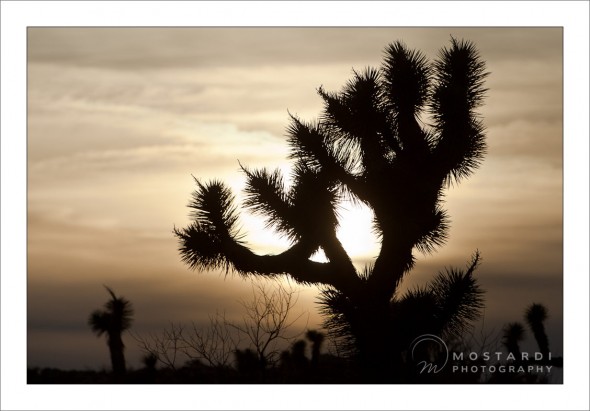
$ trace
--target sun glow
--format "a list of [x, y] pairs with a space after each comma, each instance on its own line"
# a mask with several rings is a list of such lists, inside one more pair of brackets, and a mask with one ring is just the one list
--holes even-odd
[[[365, 205], [353, 204], [347, 201], [341, 204], [338, 210], [339, 224], [336, 234], [356, 268], [361, 270], [377, 256], [379, 251], [379, 242], [373, 230], [373, 211]], [[259, 216], [243, 213], [241, 217], [243, 233], [248, 233], [248, 243], [255, 248], [256, 252], [276, 254], [289, 248], [290, 244], [288, 239], [279, 235], [273, 230], [267, 228], [264, 219]], [[321, 248], [311, 256], [309, 260], [320, 262], [328, 262], [324, 252]]]
[[369, 262], [377, 256], [379, 248], [379, 243], [373, 229], [373, 221], [374, 215], [372, 210], [368, 206], [347, 202], [341, 205], [339, 212], [339, 221], [340, 225], [337, 231], [337, 236], [355, 265], [361, 269]]

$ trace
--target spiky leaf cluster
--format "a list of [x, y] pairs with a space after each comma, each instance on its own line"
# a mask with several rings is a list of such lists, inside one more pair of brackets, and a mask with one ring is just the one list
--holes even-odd
[[[412, 288], [400, 296], [395, 296], [390, 303], [390, 321], [399, 338], [409, 341], [415, 337], [424, 334], [444, 335], [448, 337], [455, 337], [460, 335], [479, 317], [484, 306], [483, 292], [474, 276], [474, 272], [480, 262], [480, 254], [476, 252], [466, 269], [449, 268], [440, 273], [426, 286]], [[326, 324], [334, 337], [349, 342], [354, 339], [354, 331], [355, 323], [369, 322], [369, 318], [359, 318], [356, 310], [354, 301], [337, 291], [333, 290], [324, 290], [320, 298], [323, 313], [326, 318]]]
[[123, 297], [117, 297], [111, 288], [104, 286], [112, 297], [104, 304], [104, 310], [96, 310], [92, 312], [88, 319], [88, 323], [93, 331], [99, 336], [105, 333], [109, 336], [117, 335], [131, 327], [132, 322], [132, 318], [134, 311], [131, 302]]
[[[324, 302], [334, 327], [342, 327], [343, 333], [366, 315], [362, 311], [376, 305], [394, 309], [410, 318], [422, 312], [440, 332], [457, 333], [476, 317], [482, 305], [480, 289], [472, 275], [479, 259], [477, 254], [467, 271], [449, 270], [437, 276], [428, 287], [411, 291], [402, 297], [397, 297], [398, 286], [415, 263], [414, 250], [429, 254], [447, 241], [449, 222], [443, 202], [445, 188], [471, 174], [480, 165], [486, 150], [484, 128], [477, 112], [485, 95], [486, 66], [472, 43], [452, 38], [450, 46], [443, 49], [432, 63], [421, 53], [398, 41], [386, 47], [382, 67], [356, 71], [340, 91], [328, 91], [319, 86], [318, 93], [323, 102], [323, 108], [316, 121], [304, 121], [291, 113], [287, 136], [293, 166], [289, 185], [280, 171], [242, 167], [246, 180], [243, 204], [247, 210], [262, 217], [267, 227], [290, 240], [289, 249], [277, 255], [257, 255], [246, 246], [237, 227], [238, 214], [231, 191], [220, 182], [198, 183], [191, 203], [193, 223], [186, 228], [175, 230], [183, 260], [193, 268], [224, 268], [245, 275], [267, 275], [288, 274], [296, 281], [325, 287]], [[373, 228], [382, 246], [374, 261], [365, 272], [358, 272], [338, 238], [338, 206], [344, 197], [371, 207], [374, 215]], [[309, 258], [321, 248], [329, 261], [320, 263]], [[398, 313], [390, 316], [401, 324]]]

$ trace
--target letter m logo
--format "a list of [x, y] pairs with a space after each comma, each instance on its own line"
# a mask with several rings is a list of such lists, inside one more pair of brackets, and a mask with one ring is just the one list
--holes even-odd
[[438, 366], [432, 363], [430, 363], [425, 361], [421, 361], [416, 365], [418, 366], [422, 365], [422, 369], [418, 372], [421, 374], [425, 371], [428, 373], [435, 373], [435, 374], [441, 371], [443, 369], [438, 369]]

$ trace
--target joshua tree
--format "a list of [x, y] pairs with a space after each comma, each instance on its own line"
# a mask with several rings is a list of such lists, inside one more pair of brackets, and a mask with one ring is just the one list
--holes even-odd
[[519, 344], [524, 338], [525, 330], [522, 324], [517, 322], [513, 322], [508, 324], [504, 327], [502, 343], [506, 348], [509, 353], [512, 353], [517, 361], [521, 361], [521, 353]]
[[291, 351], [291, 357], [292, 361], [296, 363], [300, 366], [306, 364], [308, 360], [305, 355], [307, 344], [305, 340], [297, 340], [292, 344]]
[[92, 312], [87, 322], [98, 337], [105, 333], [107, 336], [107, 343], [109, 348], [113, 372], [119, 375], [125, 373], [126, 369], [124, 354], [124, 345], [122, 339], [122, 332], [130, 328], [132, 321], [133, 310], [130, 302], [122, 297], [117, 297], [110, 287], [105, 287], [112, 297], [104, 306], [104, 310], [96, 310]]
[[[175, 230], [182, 258], [191, 268], [232, 270], [242, 275], [270, 277], [288, 275], [297, 282], [321, 287], [330, 329], [348, 337], [370, 375], [384, 375], [400, 363], [404, 351], [416, 332], [449, 333], [460, 331], [467, 322], [475, 318], [482, 305], [481, 292], [472, 274], [480, 260], [477, 252], [465, 271], [449, 270], [439, 275], [433, 284], [402, 295], [398, 292], [401, 282], [414, 265], [414, 250], [428, 254], [447, 241], [448, 218], [442, 203], [445, 188], [466, 178], [479, 166], [486, 150], [484, 128], [476, 112], [484, 96], [485, 65], [473, 44], [452, 38], [450, 47], [442, 49], [437, 60], [431, 64], [421, 52], [410, 50], [400, 41], [387, 46], [382, 67], [356, 72], [341, 92], [329, 92], [320, 87], [318, 92], [325, 105], [318, 122], [305, 122], [292, 114], [288, 135], [293, 163], [292, 184], [287, 186], [281, 172], [241, 167], [246, 177], [244, 207], [266, 218], [267, 226], [292, 241], [288, 249], [276, 255], [258, 255], [248, 247], [238, 227], [238, 211], [231, 191], [220, 181], [202, 182], [196, 179], [197, 188], [189, 205], [194, 222], [185, 228]], [[374, 211], [373, 228], [382, 244], [373, 264], [358, 272], [337, 236], [339, 203], [345, 199], [364, 204]], [[328, 262], [315, 262], [309, 258], [321, 248]]]
[[549, 344], [547, 335], [544, 326], [544, 322], [547, 318], [547, 309], [542, 304], [532, 303], [527, 309], [525, 313], [525, 318], [532, 332], [544, 359], [547, 359], [549, 355]]
[[312, 344], [311, 351], [312, 349], [311, 364], [313, 368], [317, 367], [319, 360], [320, 351], [325, 337], [323, 333], [315, 330], [308, 330], [306, 333], [306, 337]]

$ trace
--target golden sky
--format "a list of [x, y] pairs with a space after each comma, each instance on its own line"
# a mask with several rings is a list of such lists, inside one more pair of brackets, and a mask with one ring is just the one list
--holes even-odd
[[[170, 321], [203, 320], [211, 310], [222, 308], [239, 315], [236, 299], [247, 295], [248, 287], [241, 279], [188, 271], [180, 262], [171, 228], [188, 223], [186, 204], [194, 187], [192, 176], [224, 179], [238, 194], [243, 181], [237, 161], [249, 166], [287, 167], [284, 133], [289, 111], [309, 120], [318, 116], [321, 103], [316, 87], [337, 91], [356, 69], [379, 65], [385, 45], [400, 38], [432, 59], [452, 36], [474, 41], [487, 63], [489, 96], [481, 110], [487, 129], [489, 152], [481, 168], [469, 179], [447, 192], [447, 209], [452, 221], [449, 241], [432, 256], [422, 257], [404, 287], [423, 282], [446, 265], [463, 266], [477, 247], [484, 257], [478, 275], [487, 292], [486, 327], [499, 329], [505, 322], [522, 320], [522, 309], [534, 300], [549, 307], [548, 330], [552, 352], [568, 351], [564, 384], [539, 391], [530, 386], [514, 395], [498, 387], [484, 398], [491, 408], [523, 403], [537, 409], [587, 402], [587, 370], [588, 318], [588, 2], [460, 2], [386, 2], [176, 2], [2, 2], [2, 106], [2, 407], [32, 409], [83, 409], [90, 399], [104, 398], [99, 407], [124, 407], [167, 408], [225, 408], [278, 409], [285, 394], [294, 408], [328, 406], [344, 409], [444, 406], [443, 396], [453, 409], [471, 409], [482, 401], [475, 390], [451, 395], [449, 387], [430, 387], [425, 397], [422, 387], [384, 388], [384, 392], [365, 387], [321, 388], [336, 395], [292, 395], [292, 387], [273, 387], [272, 393], [234, 386], [229, 396], [226, 387], [190, 387], [185, 396], [152, 387], [126, 387], [121, 396], [113, 389], [107, 398], [92, 387], [26, 387], [26, 365], [84, 369], [110, 366], [105, 342], [93, 336], [86, 324], [87, 315], [106, 301], [105, 283], [135, 303], [135, 331], [159, 330]], [[340, 236], [360, 266], [373, 256], [366, 212], [350, 211]], [[49, 28], [122, 25], [157, 26], [380, 26], [384, 28], [276, 29], [136, 29]], [[270, 251], [282, 245], [275, 237], [260, 232], [261, 222], [242, 214], [249, 241], [257, 250]], [[298, 308], [310, 312], [310, 326], [319, 321], [312, 288], [303, 288]], [[136, 367], [140, 354], [127, 336], [127, 359]]]
[[[288, 168], [285, 132], [289, 111], [311, 121], [318, 116], [322, 103], [315, 89], [339, 90], [355, 69], [379, 65], [386, 45], [398, 39], [434, 58], [453, 36], [474, 41], [487, 65], [489, 94], [481, 113], [487, 128], [489, 155], [473, 177], [447, 192], [446, 204], [451, 218], [450, 241], [434, 255], [422, 257], [403, 287], [423, 282], [447, 265], [463, 267], [477, 248], [484, 259], [478, 275], [487, 292], [486, 322], [499, 328], [504, 322], [521, 320], [523, 309], [534, 301], [548, 306], [551, 349], [561, 353], [562, 340], [562, 34], [561, 28], [530, 29], [250, 28], [119, 28], [29, 28], [27, 33], [28, 113], [28, 366], [108, 367], [108, 352], [85, 325], [88, 314], [107, 299], [102, 283], [133, 301], [136, 311], [134, 328], [138, 333], [159, 330], [172, 321], [203, 321], [216, 309], [237, 310], [236, 300], [248, 290], [243, 280], [214, 273], [193, 273], [180, 262], [172, 227], [188, 224], [186, 205], [193, 187], [193, 175], [201, 179], [219, 178], [230, 184], [238, 198], [244, 179], [237, 160], [250, 167]], [[360, 267], [377, 255], [378, 246], [371, 235], [370, 212], [344, 205], [340, 238]], [[253, 248], [262, 252], [279, 252], [287, 244], [262, 228], [264, 223], [243, 212], [242, 224]], [[310, 312], [309, 327], [320, 324], [313, 289], [303, 287], [298, 309]], [[141, 354], [128, 337], [128, 361], [137, 365]]]

